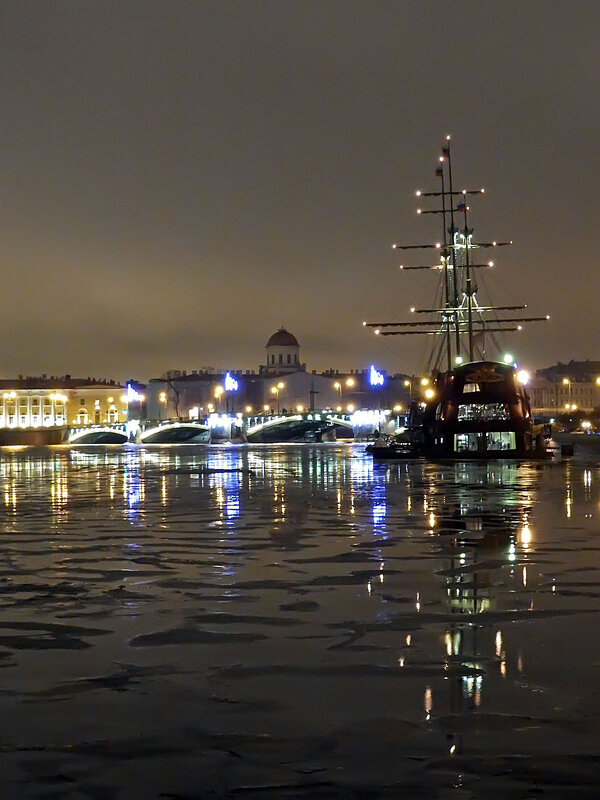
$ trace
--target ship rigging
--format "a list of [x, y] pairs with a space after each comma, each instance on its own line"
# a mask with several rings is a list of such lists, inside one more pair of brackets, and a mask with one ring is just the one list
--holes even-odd
[[444, 368], [451, 370], [453, 366], [490, 357], [490, 344], [497, 355], [501, 352], [498, 334], [521, 331], [524, 323], [550, 320], [550, 316], [507, 315], [507, 312], [526, 312], [528, 304], [496, 305], [479, 302], [477, 275], [494, 266], [494, 261], [479, 257], [480, 253], [512, 245], [512, 241], [475, 241], [469, 222], [469, 196], [485, 195], [485, 188], [454, 190], [450, 139], [448, 135], [442, 149], [435, 175], [439, 180], [439, 191], [417, 191], [415, 196], [433, 201], [436, 207], [416, 210], [419, 215], [432, 214], [441, 216], [442, 240], [437, 242], [414, 244], [392, 244], [394, 251], [434, 250], [439, 253], [439, 262], [435, 264], [400, 265], [400, 270], [435, 270], [440, 276], [436, 301], [431, 308], [411, 308], [411, 313], [423, 316], [416, 320], [364, 322], [364, 326], [374, 328], [375, 334], [385, 336], [429, 335], [437, 338], [429, 352], [426, 372], [435, 373]]

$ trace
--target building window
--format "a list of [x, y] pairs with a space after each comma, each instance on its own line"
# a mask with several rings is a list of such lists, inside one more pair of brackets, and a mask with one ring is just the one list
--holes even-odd
[[97, 409], [94, 414], [94, 420], [95, 424], [99, 424], [100, 422], [100, 411], [101, 410]]
[[516, 450], [516, 437], [514, 432], [490, 432], [486, 434], [486, 449], [489, 451]]
[[85, 400], [83, 397], [80, 401], [80, 406], [84, 406], [85, 404]]
[[289, 365], [291, 362], [291, 355], [289, 354], [287, 354], [287, 364]]
[[506, 404], [500, 403], [480, 404], [475, 403], [471, 404], [459, 404], [458, 413], [458, 420], [483, 421], [494, 419], [509, 420], [510, 416], [508, 408]]
[[283, 354], [279, 354], [279, 364], [282, 364], [283, 362]]

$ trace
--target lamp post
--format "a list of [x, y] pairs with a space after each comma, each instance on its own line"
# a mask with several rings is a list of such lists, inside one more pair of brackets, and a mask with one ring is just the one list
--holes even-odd
[[334, 382], [334, 387], [339, 394], [339, 398], [340, 406], [342, 403], [342, 384], [338, 381]]
[[[341, 406], [342, 402], [343, 385], [339, 380], [334, 383], [334, 387], [339, 394], [339, 400]], [[349, 389], [355, 386], [356, 381], [353, 377], [348, 377], [345, 381], [345, 386]]]
[[219, 406], [219, 402], [222, 395], [223, 395], [224, 391], [223, 387], [219, 385], [215, 387], [214, 391], [214, 395], [217, 402], [217, 407]]
[[570, 378], [566, 377], [564, 377], [562, 382], [564, 386], [568, 386], [568, 402], [566, 405], [567, 411], [571, 405], [572, 406], [571, 402], [572, 398], [572, 386]]
[[277, 413], [280, 414], [280, 400], [279, 396], [280, 390], [285, 387], [285, 383], [280, 381], [275, 385], [271, 387], [271, 393], [277, 396]]
[[166, 410], [167, 398], [167, 393], [164, 391], [159, 393], [159, 421], [163, 420], [164, 411]]
[[408, 389], [409, 395], [409, 405], [412, 400], [412, 380], [410, 379], [405, 379], [404, 382], [404, 386]]

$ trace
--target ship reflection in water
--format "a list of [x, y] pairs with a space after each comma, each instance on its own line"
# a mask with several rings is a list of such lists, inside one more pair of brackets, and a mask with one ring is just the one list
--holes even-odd
[[0, 709], [5, 720], [0, 757], [6, 796], [206, 797], [349, 797], [595, 797], [600, 776], [597, 675], [600, 651], [595, 633], [600, 612], [598, 528], [600, 467], [584, 461], [540, 464], [497, 462], [375, 464], [357, 445], [148, 447], [0, 450], [3, 528], [0, 574], [3, 610], [0, 658], [3, 680]]

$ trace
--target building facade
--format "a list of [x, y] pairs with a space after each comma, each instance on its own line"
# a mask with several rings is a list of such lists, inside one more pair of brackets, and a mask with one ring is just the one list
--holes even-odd
[[61, 377], [23, 377], [0, 380], [0, 428], [40, 428], [110, 424], [128, 421], [127, 398], [123, 386], [113, 381], [99, 381], [93, 378], [77, 379], [68, 375]]
[[231, 371], [202, 370], [194, 371], [171, 371], [158, 378], [150, 380], [146, 388], [148, 418], [154, 420], [202, 418], [212, 413], [238, 413], [253, 415], [328, 409], [346, 413], [365, 408], [405, 410], [412, 397], [418, 397], [421, 389], [419, 380], [403, 374], [389, 375], [372, 367], [341, 372], [333, 369], [322, 372], [308, 371], [300, 356], [300, 345], [296, 337], [284, 328], [280, 328], [268, 340], [266, 346], [266, 364], [261, 364], [257, 370]]
[[553, 416], [576, 411], [590, 412], [600, 408], [600, 362], [592, 361], [572, 361], [567, 364], [559, 363], [553, 366], [536, 372], [528, 388], [534, 413]]

